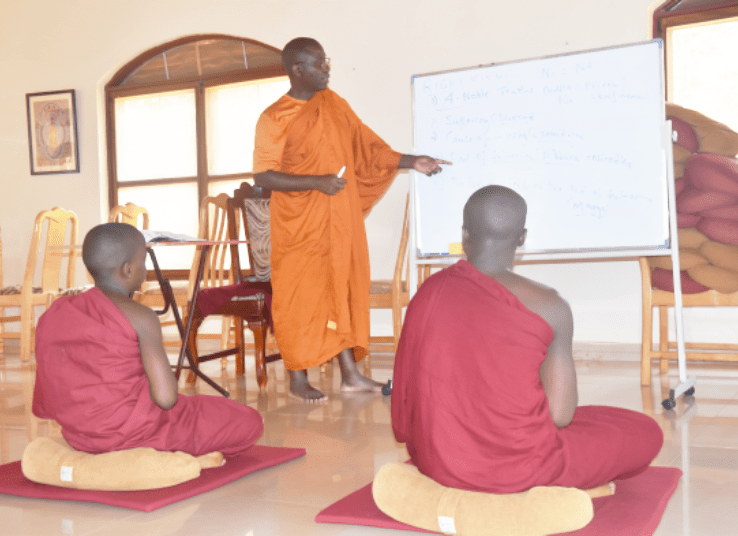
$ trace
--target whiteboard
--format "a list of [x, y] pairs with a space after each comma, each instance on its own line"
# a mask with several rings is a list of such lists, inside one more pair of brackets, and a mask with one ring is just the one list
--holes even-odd
[[456, 253], [461, 237], [463, 207], [471, 194], [488, 183], [511, 187], [526, 199], [528, 206], [528, 238], [521, 252], [611, 251], [668, 248], [669, 230], [667, 179], [663, 132], [665, 121], [662, 40], [530, 60], [412, 76], [414, 146], [416, 154], [425, 154], [453, 162], [433, 178], [418, 174], [414, 182], [414, 214], [415, 240], [418, 256]]

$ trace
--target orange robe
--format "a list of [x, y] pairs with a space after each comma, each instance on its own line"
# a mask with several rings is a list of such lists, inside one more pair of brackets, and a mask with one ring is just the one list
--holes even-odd
[[285, 95], [263, 112], [255, 129], [254, 174], [270, 170], [297, 175], [337, 174], [345, 164], [346, 187], [336, 195], [330, 196], [319, 191], [273, 192], [271, 200], [273, 315], [275, 334], [286, 367], [291, 370], [305, 369], [324, 363], [346, 348], [354, 348], [357, 360], [365, 355], [369, 336], [369, 296], [370, 278], [368, 249], [363, 218], [376, 200], [384, 193], [397, 171], [401, 154], [394, 151], [358, 118], [346, 101], [328, 89], [316, 93], [308, 102]]

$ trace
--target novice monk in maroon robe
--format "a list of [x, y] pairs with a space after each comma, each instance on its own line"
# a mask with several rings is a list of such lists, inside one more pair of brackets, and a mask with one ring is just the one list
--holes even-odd
[[129, 224], [110, 223], [95, 227], [86, 236], [83, 247], [83, 257], [86, 267], [95, 280], [96, 287], [78, 296], [59, 298], [39, 320], [36, 343], [37, 370], [32, 412], [38, 417], [56, 420], [61, 426], [63, 436], [74, 449], [92, 453], [99, 453], [141, 447], [150, 447], [162, 451], [182, 451], [197, 456], [216, 451], [228, 456], [237, 455], [253, 445], [263, 432], [263, 422], [259, 413], [252, 408], [221, 397], [199, 395], [190, 397], [177, 394], [177, 383], [162, 344], [161, 326], [155, 312], [131, 299], [130, 295], [140, 287], [146, 276], [146, 246], [142, 234]]
[[573, 321], [570, 308], [557, 292], [512, 272], [515, 249], [525, 241], [526, 202], [515, 192], [502, 186], [489, 186], [474, 193], [464, 208], [463, 245], [467, 258], [427, 279], [409, 305], [395, 362], [392, 398], [392, 423], [396, 439], [407, 444], [408, 453], [421, 472], [445, 486], [468, 490], [501, 493], [520, 492], [535, 486], [560, 486], [587, 489], [636, 474], [647, 467], [662, 447], [663, 435], [656, 421], [643, 414], [619, 408], [592, 406], [579, 407], [572, 350]]

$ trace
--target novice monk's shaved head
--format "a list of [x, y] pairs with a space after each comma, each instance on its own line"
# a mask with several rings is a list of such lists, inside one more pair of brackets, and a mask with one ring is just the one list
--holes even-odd
[[523, 244], [527, 235], [525, 226], [527, 207], [525, 200], [517, 193], [511, 189], [500, 185], [491, 185], [480, 189], [473, 193], [464, 207], [462, 235], [463, 248], [468, 260], [482, 271], [489, 274], [502, 268], [506, 269], [511, 268], [515, 253], [515, 249]]
[[145, 247], [145, 239], [139, 230], [129, 224], [117, 223], [105, 223], [97, 226], [90, 230], [85, 237], [83, 244], [83, 262], [93, 278], [96, 282], [105, 281], [125, 263], [131, 260], [141, 247]]
[[519, 194], [507, 187], [496, 185], [491, 185], [476, 191], [467, 202], [464, 208], [463, 219], [463, 227], [475, 240], [487, 238], [502, 239], [516, 238], [523, 232], [527, 213], [527, 206], [525, 201]]

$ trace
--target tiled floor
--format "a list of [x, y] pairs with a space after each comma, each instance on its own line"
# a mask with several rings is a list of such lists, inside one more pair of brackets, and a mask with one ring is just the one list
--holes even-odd
[[[285, 372], [281, 362], [269, 365], [269, 386], [264, 394], [257, 391], [252, 365], [247, 358], [247, 377], [235, 379], [232, 360], [224, 372], [218, 363], [209, 363], [206, 369], [231, 391], [234, 398], [259, 410], [265, 419], [265, 432], [259, 444], [307, 448], [306, 457], [246, 477], [219, 489], [147, 514], [93, 504], [32, 500], [0, 495], [0, 533], [11, 535], [215, 535], [254, 536], [370, 535], [385, 536], [416, 533], [351, 526], [316, 524], [313, 519], [319, 510], [371, 481], [375, 472], [385, 463], [407, 459], [404, 447], [393, 440], [388, 398], [376, 395], [343, 395], [339, 390], [339, 372], [311, 370], [311, 380], [331, 396], [327, 405], [309, 406], [287, 397]], [[690, 366], [688, 372], [697, 376], [696, 396], [690, 405], [681, 400], [674, 411], [664, 413], [659, 402], [676, 382], [675, 371], [660, 384], [656, 369], [652, 388], [640, 388], [638, 362], [616, 360], [619, 352], [613, 351], [614, 358], [577, 361], [581, 404], [607, 404], [647, 412], [656, 418], [665, 432], [665, 445], [655, 464], [682, 468], [684, 475], [655, 535], [725, 536], [738, 534], [735, 515], [738, 508], [738, 367]], [[5, 463], [19, 459], [28, 441], [27, 410], [32, 378], [32, 368], [20, 362], [12, 340], [0, 358], [0, 460]], [[375, 354], [371, 360], [371, 375], [382, 382], [391, 377], [392, 354]], [[211, 392], [199, 384], [197, 392]]]

